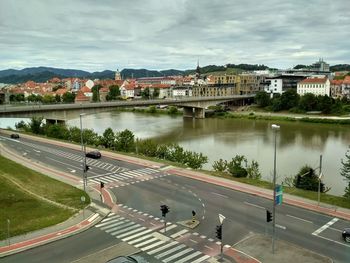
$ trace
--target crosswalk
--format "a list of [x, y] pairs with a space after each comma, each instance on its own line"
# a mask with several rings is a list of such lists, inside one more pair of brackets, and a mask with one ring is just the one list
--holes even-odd
[[115, 172], [111, 172], [104, 174], [93, 176], [89, 176], [88, 179], [89, 182], [100, 184], [98, 183], [102, 182], [105, 184], [112, 183], [114, 184], [108, 188], [123, 186], [148, 180], [165, 176], [166, 174], [160, 172], [159, 170], [150, 168], [146, 167], [148, 168], [144, 168], [138, 169], [125, 171], [117, 173]]
[[[56, 155], [61, 157], [81, 163], [83, 158], [81, 154], [77, 154], [64, 151], [52, 148], [37, 144], [26, 142], [22, 142], [22, 143], [35, 149], [36, 149]], [[86, 164], [92, 167], [97, 167], [113, 173], [116, 173], [125, 171], [129, 170], [129, 169], [122, 167], [117, 166], [103, 161], [94, 159], [86, 158]]]
[[[174, 239], [184, 234], [188, 231], [187, 229], [177, 230], [178, 225], [169, 223], [168, 222], [167, 231], [174, 230], [178, 231], [169, 237], [164, 235], [162, 231], [157, 231], [157, 227], [150, 228], [130, 220], [123, 215], [111, 213], [99, 223], [95, 227], [137, 248], [151, 256], [154, 257], [154, 262], [162, 262], [166, 263], [171, 262], [181, 262], [179, 263], [193, 262], [198, 263], [207, 261], [211, 256], [205, 254]], [[161, 221], [159, 218], [153, 218]]]

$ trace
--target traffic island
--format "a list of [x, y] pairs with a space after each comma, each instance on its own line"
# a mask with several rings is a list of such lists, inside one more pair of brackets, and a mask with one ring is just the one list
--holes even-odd
[[276, 245], [275, 252], [276, 253], [272, 254], [272, 250], [271, 237], [259, 234], [255, 234], [250, 237], [246, 239], [234, 246], [234, 248], [243, 252], [263, 262], [269, 262], [273, 263], [288, 262], [292, 261], [295, 262], [322, 263], [331, 263], [334, 261], [327, 257], [306, 249], [295, 245], [291, 243], [281, 240], [276, 240]]
[[200, 222], [197, 220], [184, 220], [186, 221], [182, 221], [176, 222], [180, 225], [187, 227], [191, 229], [193, 229], [198, 226]]

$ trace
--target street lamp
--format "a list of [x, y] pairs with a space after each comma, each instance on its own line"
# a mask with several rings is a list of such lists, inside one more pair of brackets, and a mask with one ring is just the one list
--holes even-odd
[[82, 118], [85, 114], [86, 113], [81, 113], [80, 116], [80, 124], [81, 142], [82, 158], [83, 176], [83, 185], [84, 193], [86, 190], [86, 156], [84, 147], [83, 136]]
[[320, 155], [320, 161], [319, 172], [318, 181], [319, 179], [318, 186], [318, 207], [320, 204], [320, 200], [321, 184], [321, 180], [323, 176], [322, 169], [322, 155]]
[[274, 255], [275, 245], [275, 222], [276, 218], [275, 214], [276, 206], [276, 144], [277, 132], [279, 131], [280, 127], [279, 125], [273, 124], [271, 126], [274, 132], [274, 163], [273, 182], [273, 225], [272, 244], [272, 252]]

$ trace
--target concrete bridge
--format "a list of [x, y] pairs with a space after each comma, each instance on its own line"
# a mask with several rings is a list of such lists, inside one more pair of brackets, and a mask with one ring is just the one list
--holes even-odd
[[249, 103], [253, 100], [255, 94], [250, 94], [248, 95], [216, 96], [217, 97], [195, 97], [177, 98], [165, 99], [143, 100], [119, 101], [75, 104], [51, 104], [47, 105], [43, 104], [16, 106], [2, 105], [0, 108], [0, 117], [22, 117], [20, 118], [42, 117], [50, 122], [64, 122], [69, 119], [76, 118], [77, 114], [82, 113], [90, 114], [113, 109], [113, 108], [124, 107], [132, 107], [158, 105], [172, 105], [180, 107], [183, 107], [184, 117], [205, 118], [205, 108], [227, 102], [236, 102], [242, 105]]

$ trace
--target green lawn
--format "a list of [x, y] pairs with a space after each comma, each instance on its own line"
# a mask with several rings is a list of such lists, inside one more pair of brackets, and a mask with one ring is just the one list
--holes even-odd
[[[13, 236], [26, 233], [62, 222], [72, 216], [77, 210], [74, 211], [73, 209], [80, 209], [84, 206], [79, 199], [83, 194], [87, 200], [86, 204], [90, 202], [89, 196], [79, 189], [73, 187], [44, 175], [36, 172], [5, 158], [0, 155], [0, 211], [0, 240], [7, 238], [7, 219], [10, 219], [10, 234]], [[14, 181], [27, 190], [52, 201], [71, 207], [71, 209], [66, 209], [50, 203], [35, 196], [25, 191], [12, 182]]]

